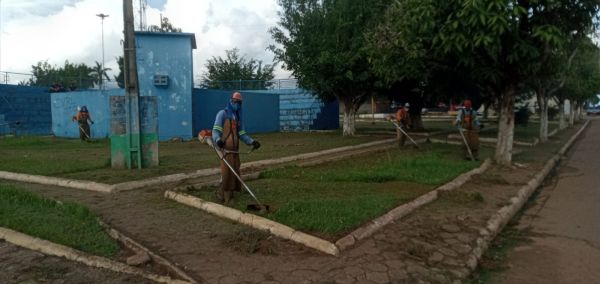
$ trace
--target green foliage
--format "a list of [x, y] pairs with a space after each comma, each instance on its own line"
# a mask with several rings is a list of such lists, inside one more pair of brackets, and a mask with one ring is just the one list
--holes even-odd
[[209, 58], [206, 64], [207, 72], [203, 77], [203, 86], [212, 89], [240, 89], [240, 81], [252, 81], [244, 83], [244, 89], [266, 89], [272, 84], [266, 81], [274, 79], [274, 65], [263, 65], [261, 60], [249, 59], [239, 55], [239, 50], [235, 48], [231, 50], [226, 50], [226, 58], [216, 57]]
[[178, 32], [176, 33], [182, 32], [181, 28], [178, 28], [174, 27], [167, 17], [162, 17], [161, 15], [161, 21], [160, 26], [154, 25], [150, 25], [148, 28], [149, 31], [154, 32]]
[[[354, 113], [375, 89], [377, 79], [368, 60], [365, 33], [378, 22], [391, 0], [344, 0], [340, 1], [328, 0], [280, 0], [281, 11], [279, 25], [270, 30], [273, 39], [283, 48], [273, 45], [269, 47], [275, 54], [275, 59], [284, 63], [284, 68], [291, 70], [293, 74], [298, 80], [300, 86], [313, 91], [324, 100], [338, 99], [345, 107], [345, 118], [354, 121]], [[354, 135], [353, 123], [344, 123], [344, 135]]]
[[120, 88], [124, 88], [125, 87], [124, 78], [124, 58], [125, 57], [121, 56], [116, 57], [119, 68], [119, 72], [117, 76], [114, 76], [114, 79], [117, 83]]
[[568, 99], [580, 103], [588, 101], [592, 101], [596, 99], [596, 94], [600, 93], [600, 67], [598, 63], [600, 59], [600, 49], [591, 40], [587, 38], [581, 42], [578, 48], [578, 51], [573, 60], [573, 66], [567, 73], [565, 86], [558, 92], [557, 96], [562, 99]]
[[90, 73], [90, 77], [91, 75], [94, 79], [94, 82], [98, 87], [101, 90], [104, 83], [104, 78], [108, 81], [112, 80], [111, 79], [106, 72], [111, 70], [111, 68], [104, 68], [102, 64], [96, 61], [95, 65]]
[[49, 87], [54, 84], [58, 84], [66, 88], [75, 89], [87, 89], [93, 86], [96, 79], [90, 74], [93, 70], [92, 68], [82, 63], [78, 64], [74, 64], [66, 61], [63, 67], [53, 66], [46, 61], [41, 61], [34, 65], [33, 64], [31, 73], [34, 75], [30, 78], [27, 84], [31, 86], [36, 86]]
[[12, 229], [30, 235], [90, 253], [106, 257], [114, 257], [120, 249], [118, 243], [108, 235], [98, 221], [95, 215], [82, 205], [69, 202], [59, 202], [43, 198], [12, 186], [0, 184], [0, 226]]

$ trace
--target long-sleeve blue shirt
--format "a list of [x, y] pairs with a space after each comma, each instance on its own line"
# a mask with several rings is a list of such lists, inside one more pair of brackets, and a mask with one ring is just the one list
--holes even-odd
[[246, 132], [241, 118], [238, 118], [235, 112], [228, 108], [228, 109], [221, 110], [217, 113], [213, 127], [212, 136], [213, 141], [217, 141], [221, 139], [223, 135], [223, 129], [226, 118], [227, 119], [238, 122], [238, 134], [240, 139], [247, 145], [251, 145], [254, 141]]
[[471, 108], [468, 109], [464, 108], [459, 110], [456, 119], [456, 124], [459, 125], [463, 121], [465, 114], [469, 113], [470, 114], [472, 118], [472, 122], [473, 126], [475, 129], [479, 129], [480, 127], [480, 122], [477, 116], [477, 112]]

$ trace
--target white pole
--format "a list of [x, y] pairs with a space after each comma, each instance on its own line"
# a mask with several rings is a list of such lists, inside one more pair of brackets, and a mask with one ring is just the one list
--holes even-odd
[[109, 15], [101, 13], [99, 14], [96, 15], [101, 18], [102, 39], [102, 64], [101, 69], [102, 67], [101, 73], [98, 75], [100, 76], [99, 81], [100, 84], [102, 89], [106, 88], [102, 82], [104, 73], [105, 56], [104, 58], [104, 37], [103, 24], [104, 18], [108, 17]]

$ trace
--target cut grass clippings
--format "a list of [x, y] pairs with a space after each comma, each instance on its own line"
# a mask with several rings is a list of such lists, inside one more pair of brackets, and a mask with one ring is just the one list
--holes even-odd
[[[308, 168], [296, 167], [289, 167], [267, 171], [262, 174], [260, 179], [247, 183], [263, 204], [271, 205], [271, 212], [266, 217], [296, 229], [311, 233], [332, 240], [370, 220], [379, 216], [399, 205], [407, 202], [453, 179], [457, 176], [478, 166], [480, 164], [461, 159], [460, 149], [454, 146], [436, 144], [434, 145], [423, 145], [424, 151], [411, 150], [398, 148]], [[247, 205], [257, 203], [246, 193], [237, 193], [234, 207], [245, 212]], [[203, 199], [215, 202], [215, 187], [193, 190], [189, 192]]]
[[120, 249], [118, 242], [110, 237], [97, 220], [97, 217], [84, 206], [69, 202], [60, 202], [43, 198], [12, 186], [0, 184], [0, 226], [63, 245], [96, 255], [112, 258], [116, 256]]

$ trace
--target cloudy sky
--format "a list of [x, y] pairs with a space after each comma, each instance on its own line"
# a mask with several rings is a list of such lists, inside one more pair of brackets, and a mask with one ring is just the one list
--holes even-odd
[[[0, 71], [23, 73], [31, 73], [31, 66], [46, 59], [50, 64], [62, 66], [66, 60], [75, 63], [85, 63], [90, 66], [102, 61], [102, 30], [101, 19], [95, 15], [101, 13], [110, 15], [104, 20], [105, 66], [118, 73], [118, 67], [115, 58], [122, 54], [121, 41], [123, 37], [123, 16], [121, 0], [0, 0]], [[146, 17], [146, 25], [159, 25], [161, 15], [169, 18], [173, 26], [181, 28], [183, 32], [195, 33], [197, 48], [194, 52], [194, 67], [196, 80], [204, 72], [206, 60], [214, 56], [224, 56], [226, 50], [237, 47], [248, 58], [255, 58], [267, 63], [272, 63], [273, 54], [265, 49], [273, 42], [267, 30], [276, 24], [278, 7], [276, 0], [147, 0]], [[276, 78], [288, 78], [290, 73], [278, 68]], [[133, 0], [135, 11], [139, 5], [140, 0]], [[11, 75], [12, 81], [17, 80], [18, 75]], [[138, 12], [135, 16], [137, 22]]]

